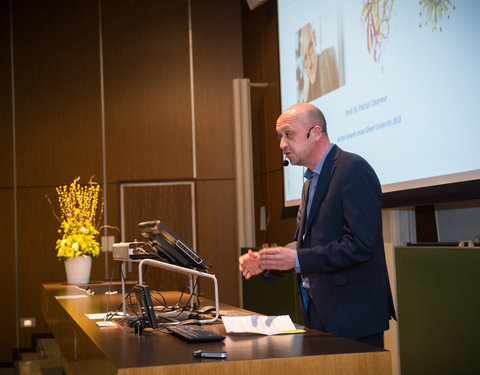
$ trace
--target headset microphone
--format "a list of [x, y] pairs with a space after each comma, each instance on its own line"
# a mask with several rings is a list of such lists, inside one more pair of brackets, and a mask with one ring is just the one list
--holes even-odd
[[286, 167], [289, 165], [289, 162], [286, 158], [282, 163], [283, 166]]

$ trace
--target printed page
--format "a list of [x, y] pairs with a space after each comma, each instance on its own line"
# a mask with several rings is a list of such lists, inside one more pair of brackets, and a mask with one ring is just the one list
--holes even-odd
[[267, 335], [272, 335], [288, 333], [293, 333], [304, 332], [304, 331], [296, 328], [288, 315], [272, 316], [248, 315], [250, 316], [231, 317], [223, 316], [222, 320], [226, 329], [227, 333], [253, 333]]

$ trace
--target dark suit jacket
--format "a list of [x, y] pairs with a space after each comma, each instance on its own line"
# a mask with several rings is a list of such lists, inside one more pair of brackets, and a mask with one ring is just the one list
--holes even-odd
[[[305, 183], [302, 195], [302, 201], [297, 218], [297, 252], [302, 275], [308, 277], [311, 292], [319, 310], [319, 316], [314, 318], [320, 320], [330, 333], [355, 339], [381, 332], [388, 329], [390, 317], [395, 318], [395, 314], [386, 265], [382, 232], [382, 196], [380, 184], [372, 167], [360, 156], [343, 151], [337, 146], [333, 146], [326, 158], [315, 191], [310, 213], [307, 220], [305, 215], [309, 181]], [[307, 327], [311, 325], [304, 311], [304, 316]]]

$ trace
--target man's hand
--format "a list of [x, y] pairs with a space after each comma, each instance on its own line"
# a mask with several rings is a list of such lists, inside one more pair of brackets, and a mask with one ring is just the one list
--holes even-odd
[[258, 252], [254, 252], [251, 250], [247, 250], [249, 252], [239, 257], [239, 269], [247, 280], [251, 277], [260, 274], [265, 270], [260, 265], [258, 261], [259, 254]]
[[259, 251], [258, 260], [259, 264], [263, 269], [284, 270], [289, 270], [295, 268], [295, 259], [294, 250], [286, 247], [276, 247], [272, 248], [263, 249]]

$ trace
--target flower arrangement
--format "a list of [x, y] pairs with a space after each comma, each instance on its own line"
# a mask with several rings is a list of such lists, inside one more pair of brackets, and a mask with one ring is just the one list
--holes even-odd
[[56, 188], [61, 215], [59, 217], [51, 207], [54, 215], [60, 222], [60, 229], [57, 231], [63, 235], [56, 242], [57, 258], [64, 261], [70, 258], [82, 256], [90, 256], [94, 258], [98, 257], [101, 249], [100, 245], [96, 240], [99, 234], [99, 230], [96, 226], [97, 212], [100, 216], [103, 209], [103, 199], [100, 206], [100, 213], [98, 210], [100, 190], [100, 186], [93, 182], [93, 175], [88, 184], [83, 186], [77, 183], [81, 177], [77, 177], [70, 185], [59, 186]]

